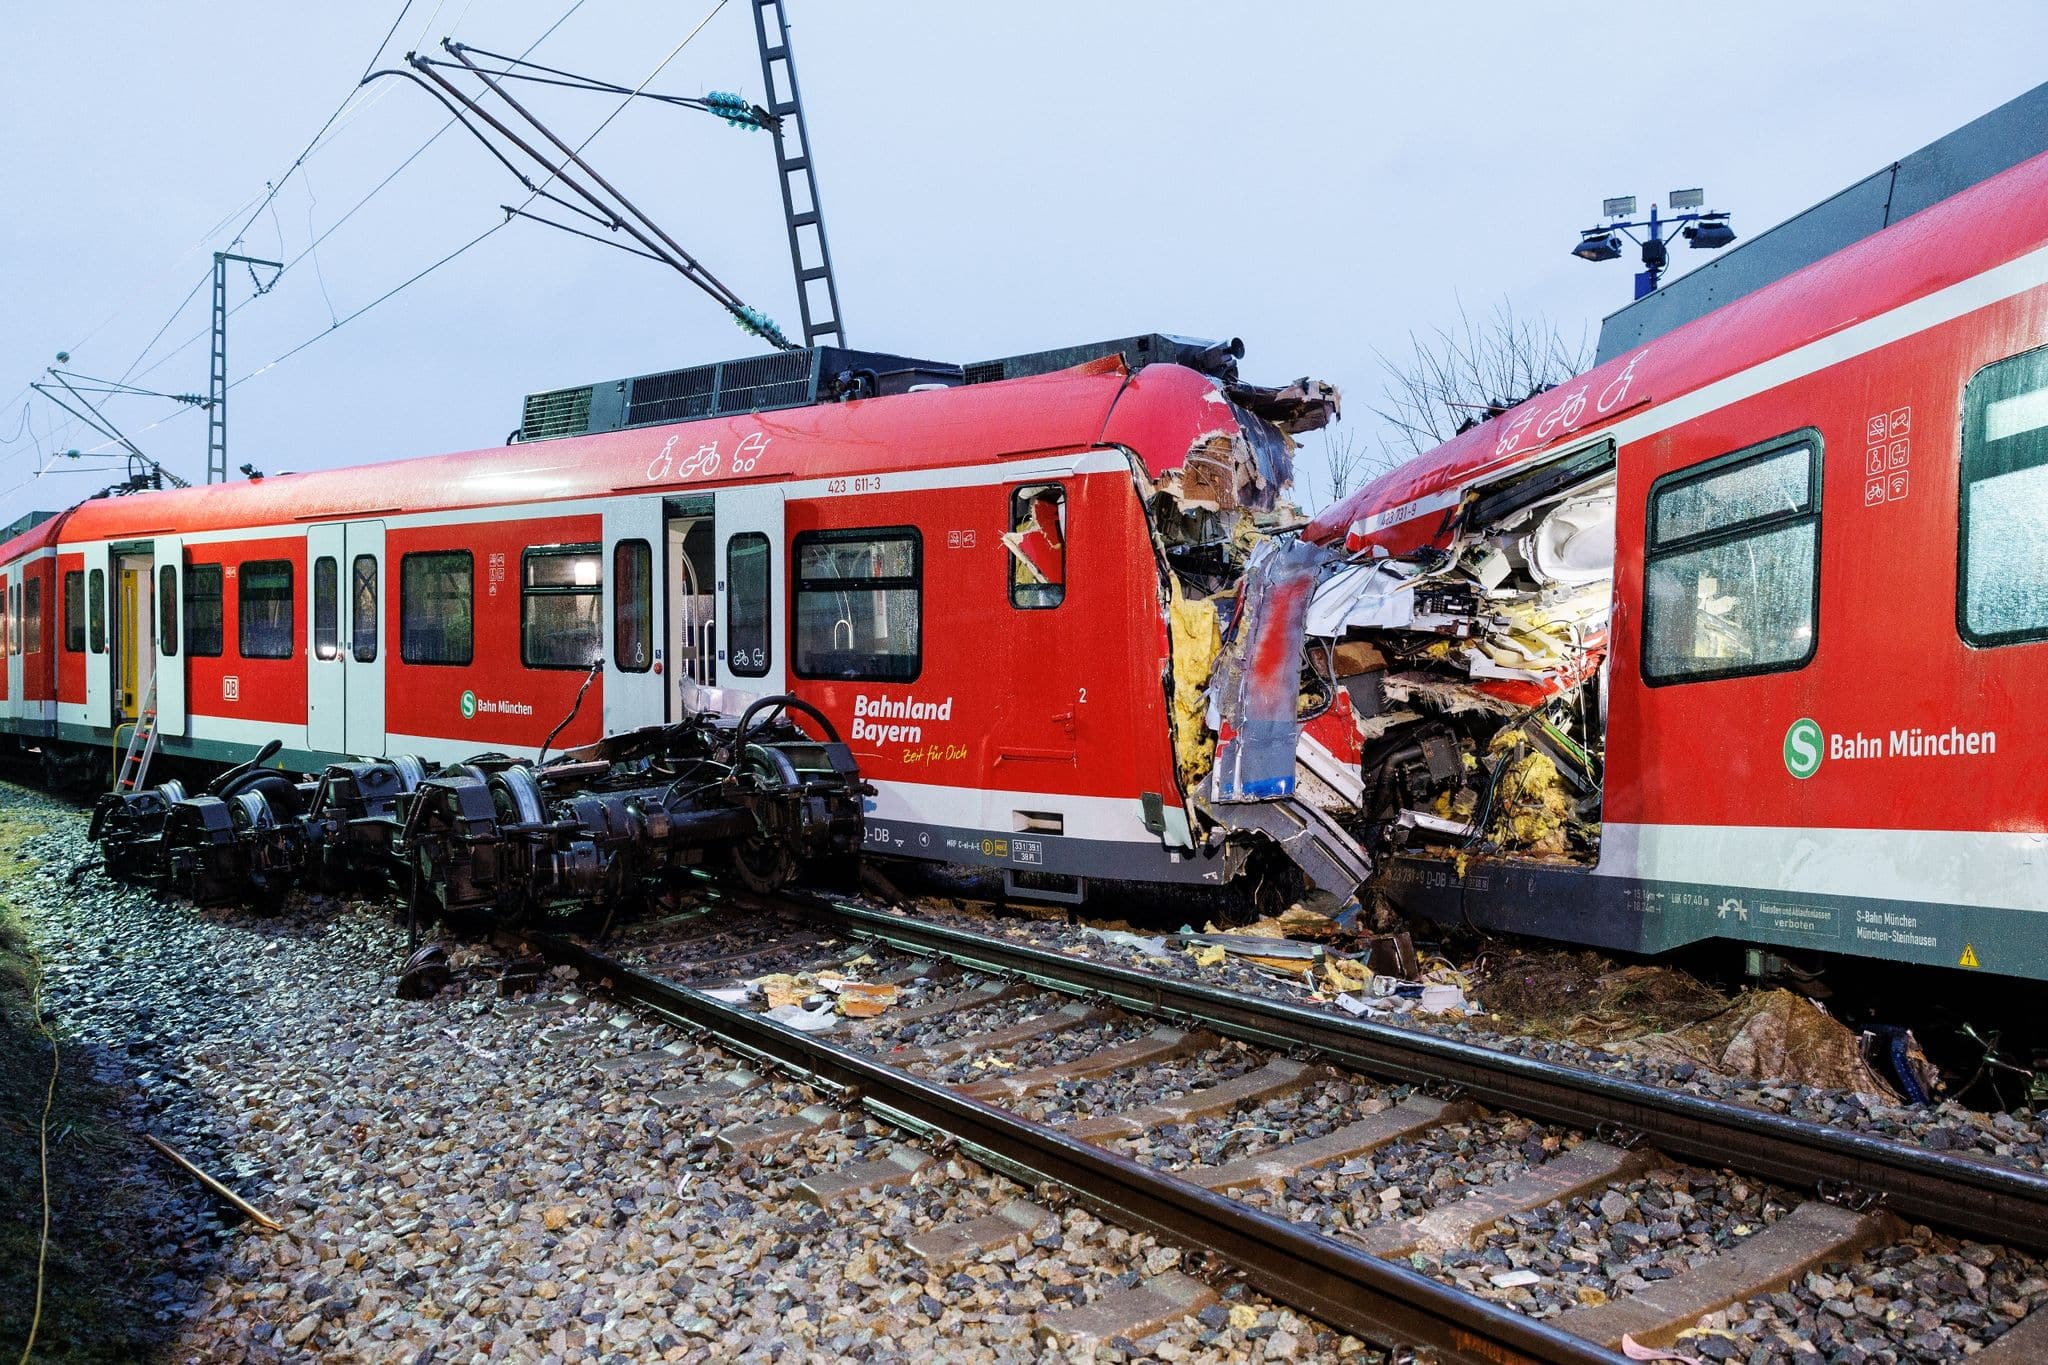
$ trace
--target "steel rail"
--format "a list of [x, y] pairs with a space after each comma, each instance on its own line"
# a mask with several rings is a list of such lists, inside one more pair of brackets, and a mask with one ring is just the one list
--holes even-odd
[[1902, 1143], [1408, 1030], [1097, 961], [1074, 957], [787, 890], [776, 898], [808, 910], [852, 934], [898, 950], [946, 958], [968, 968], [1024, 979], [1051, 989], [1112, 1003], [1137, 1013], [1195, 1024], [1230, 1037], [1298, 1053], [1303, 1049], [1337, 1064], [1390, 1080], [1448, 1086], [1492, 1106], [1596, 1131], [1636, 1135], [1662, 1152], [1830, 1195], [1871, 1196], [1892, 1210], [1940, 1228], [2038, 1251], [2048, 1250], [2048, 1175]]
[[1440, 1360], [1496, 1365], [1524, 1362], [1612, 1362], [1620, 1358], [1603, 1347], [1440, 1283], [1404, 1265], [1388, 1262], [1039, 1123], [684, 987], [557, 936], [523, 931], [518, 937], [549, 960], [575, 967], [586, 985], [694, 1032], [712, 1035], [725, 1048], [772, 1063], [855, 1100], [879, 1119], [918, 1135], [950, 1143], [977, 1161], [1030, 1185], [1054, 1182], [1121, 1225], [1148, 1230], [1175, 1244], [1220, 1255], [1260, 1291], [1323, 1322], [1389, 1348], [1430, 1347]]

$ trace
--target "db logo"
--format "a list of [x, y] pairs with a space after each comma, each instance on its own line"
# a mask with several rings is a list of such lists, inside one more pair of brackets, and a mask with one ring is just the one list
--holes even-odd
[[1821, 765], [1825, 746], [1823, 731], [1811, 718], [1801, 718], [1793, 723], [1786, 733], [1783, 746], [1783, 756], [1788, 772], [1797, 779], [1805, 779], [1813, 776]]
[[476, 713], [477, 699], [473, 691], [466, 690], [461, 696], [459, 705], [461, 714], [465, 719], [472, 719]]

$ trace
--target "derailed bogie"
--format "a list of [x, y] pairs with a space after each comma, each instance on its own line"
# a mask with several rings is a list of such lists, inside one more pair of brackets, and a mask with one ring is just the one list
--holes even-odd
[[[752, 706], [737, 724], [708, 711], [680, 723], [619, 734], [540, 766], [493, 754], [434, 770], [412, 757], [334, 764], [303, 784], [253, 762], [222, 775], [204, 794], [189, 797], [178, 784], [103, 798], [92, 823], [110, 875], [159, 882], [203, 904], [240, 900], [274, 904], [295, 885], [339, 891], [395, 884], [406, 890], [412, 919], [513, 923], [569, 906], [624, 908], [673, 871], [727, 865], [756, 891], [780, 886], [806, 864], [857, 856], [862, 840], [862, 800], [870, 792], [829, 721], [801, 701], [778, 696]], [[828, 737], [812, 740], [783, 717], [791, 708], [809, 713]]]
[[[483, 912], [509, 922], [571, 905], [617, 910], [666, 874], [727, 857], [747, 885], [762, 891], [786, 882], [804, 861], [856, 853], [861, 842], [861, 782], [851, 756], [828, 722], [798, 701], [775, 697], [751, 707], [736, 726], [708, 712], [679, 724], [619, 735], [540, 767], [495, 758], [435, 775], [413, 796], [403, 835], [417, 913]], [[812, 714], [830, 738], [813, 741], [776, 716], [792, 705]]]

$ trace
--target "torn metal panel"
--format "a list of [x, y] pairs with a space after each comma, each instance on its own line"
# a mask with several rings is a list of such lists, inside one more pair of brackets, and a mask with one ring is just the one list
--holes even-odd
[[1321, 429], [1341, 417], [1341, 396], [1336, 387], [1324, 381], [1304, 377], [1280, 388], [1270, 388], [1227, 382], [1224, 392], [1233, 403], [1273, 425], [1290, 436]]
[[1213, 817], [1235, 828], [1256, 831], [1273, 841], [1304, 873], [1313, 885], [1338, 897], [1339, 909], [1332, 917], [1341, 928], [1352, 929], [1362, 908], [1357, 893], [1372, 874], [1372, 861], [1351, 836], [1329, 814], [1308, 803], [1289, 798], [1240, 804], [1210, 811]]
[[1220, 742], [1211, 784], [1212, 798], [1224, 802], [1258, 801], [1287, 796], [1294, 792], [1305, 618], [1319, 567], [1331, 557], [1328, 550], [1292, 538], [1263, 541], [1256, 550], [1242, 585], [1238, 609], [1213, 694]]

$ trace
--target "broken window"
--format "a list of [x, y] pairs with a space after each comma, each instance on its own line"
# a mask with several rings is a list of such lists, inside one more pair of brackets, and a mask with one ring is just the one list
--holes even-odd
[[800, 677], [905, 682], [916, 679], [921, 669], [921, 570], [919, 534], [911, 528], [810, 532], [796, 537], [796, 566], [794, 666]]
[[1960, 516], [1961, 560], [1959, 620], [1964, 637], [1976, 645], [1998, 645], [2048, 638], [2048, 347], [2002, 360], [1974, 375], [1965, 391]]
[[1010, 601], [1016, 607], [1029, 609], [1057, 607], [1063, 601], [1066, 575], [1066, 502], [1063, 487], [1057, 484], [1019, 486], [1010, 499], [1010, 530], [1003, 539], [1010, 556]]
[[1644, 678], [1652, 684], [1700, 681], [1801, 667], [1815, 650], [1818, 574], [1819, 504], [1819, 438], [1807, 431], [1661, 478], [1651, 490], [1644, 593], [1642, 663]]

